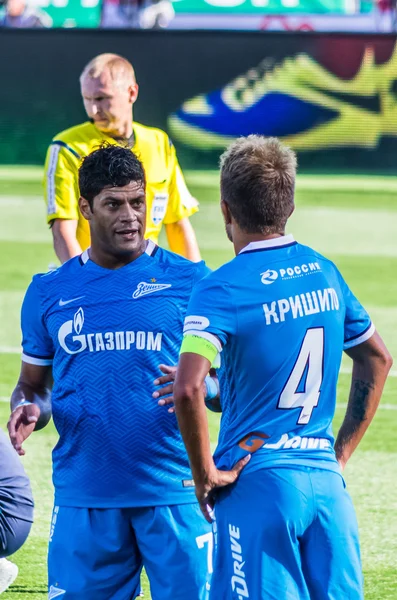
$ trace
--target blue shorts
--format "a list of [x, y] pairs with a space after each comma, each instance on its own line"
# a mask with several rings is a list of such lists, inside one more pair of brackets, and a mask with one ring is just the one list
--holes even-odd
[[243, 474], [234, 485], [219, 494], [215, 507], [216, 527], [215, 543], [214, 572], [210, 595], [210, 600], [311, 600], [363, 600], [363, 587], [357, 523], [351, 499], [341, 475], [334, 472], [307, 467], [297, 468], [276, 467]]
[[213, 540], [211, 527], [205, 520], [197, 504], [121, 509], [93, 509], [55, 506], [52, 519], [49, 546], [48, 566], [49, 598], [60, 596], [63, 600], [132, 600], [139, 594], [141, 569], [144, 565], [148, 576], [153, 600], [207, 600], [210, 580], [209, 569], [212, 565]]

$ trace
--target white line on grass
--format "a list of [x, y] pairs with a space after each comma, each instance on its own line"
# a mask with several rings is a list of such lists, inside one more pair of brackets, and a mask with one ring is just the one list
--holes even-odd
[[23, 352], [22, 351], [21, 347], [7, 346], [0, 346], [0, 354], [20, 354]]
[[18, 195], [14, 196], [6, 195], [0, 195], [0, 205], [2, 208], [10, 206], [15, 209], [28, 206], [33, 208], [35, 206], [43, 210], [44, 204], [42, 196], [34, 195], [24, 196]]
[[22, 167], [17, 165], [5, 166], [0, 166], [0, 181], [6, 180], [19, 182], [24, 181], [36, 181], [41, 182], [43, 179], [43, 167], [28, 166]]

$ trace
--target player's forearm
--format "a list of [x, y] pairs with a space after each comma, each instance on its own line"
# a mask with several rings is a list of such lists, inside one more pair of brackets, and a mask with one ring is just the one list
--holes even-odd
[[82, 253], [81, 247], [76, 240], [66, 240], [60, 236], [58, 237], [54, 237], [54, 249], [56, 254], [58, 258], [62, 264], [69, 260], [69, 259], [79, 255]]
[[187, 237], [185, 234], [184, 241], [185, 251], [184, 256], [193, 262], [199, 262], [201, 259], [201, 255], [200, 251], [194, 230], [190, 225], [191, 229], [191, 233]]
[[204, 392], [202, 383], [198, 385], [191, 384], [187, 385], [178, 382], [177, 380], [174, 387], [174, 398], [175, 410], [178, 420], [179, 427], [189, 457], [193, 478], [196, 483], [205, 483], [210, 479], [215, 467], [212, 456], [210, 444], [208, 424], [204, 400]]
[[343, 469], [363, 437], [371, 422], [377, 410], [387, 376], [392, 364], [391, 356], [386, 352], [364, 356], [363, 360], [355, 360], [353, 364], [352, 382], [350, 392], [348, 405], [345, 417], [338, 434], [335, 445], [336, 456]]
[[82, 250], [76, 237], [77, 221], [73, 220], [64, 220], [58, 219], [54, 221], [52, 228], [54, 250], [58, 258], [62, 264], [72, 258], [81, 254]]
[[185, 218], [180, 221], [175, 223], [169, 224], [166, 227], [167, 238], [171, 251], [181, 255], [194, 262], [199, 262], [201, 258], [200, 252], [194, 230], [188, 218]]
[[51, 393], [48, 387], [42, 387], [34, 388], [28, 384], [19, 380], [11, 396], [10, 402], [11, 412], [16, 409], [21, 402], [30, 402], [36, 405], [40, 410], [40, 415], [36, 424], [35, 429], [36, 431], [45, 427], [50, 420], [52, 415], [51, 402]]

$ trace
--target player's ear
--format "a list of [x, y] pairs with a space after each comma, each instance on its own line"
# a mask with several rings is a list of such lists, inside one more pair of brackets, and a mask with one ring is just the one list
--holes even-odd
[[231, 224], [232, 220], [232, 216], [228, 205], [224, 200], [221, 200], [221, 209], [226, 226], [227, 225]]
[[139, 86], [136, 82], [130, 86], [129, 89], [129, 96], [131, 104], [134, 104], [136, 101], [138, 97], [139, 91]]
[[85, 197], [80, 196], [79, 201], [79, 207], [80, 211], [84, 218], [88, 220], [90, 220], [92, 213], [90, 205], [87, 199], [83, 198]]

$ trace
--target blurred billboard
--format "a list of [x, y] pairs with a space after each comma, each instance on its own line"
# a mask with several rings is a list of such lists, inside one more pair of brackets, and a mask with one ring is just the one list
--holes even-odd
[[235, 137], [252, 133], [279, 137], [298, 151], [301, 168], [328, 170], [387, 170], [396, 172], [397, 140], [397, 52], [395, 36], [308, 33], [170, 32], [47, 30], [1, 34], [0, 53], [8, 59], [0, 62], [0, 77], [4, 83], [0, 119], [0, 163], [39, 163], [43, 161], [47, 145], [57, 133], [86, 119], [81, 101], [78, 81], [81, 70], [92, 57], [102, 52], [116, 52], [125, 56], [134, 64], [140, 86], [140, 95], [133, 111], [136, 121], [166, 129], [172, 137], [183, 165], [195, 168], [215, 168], [223, 148]]

